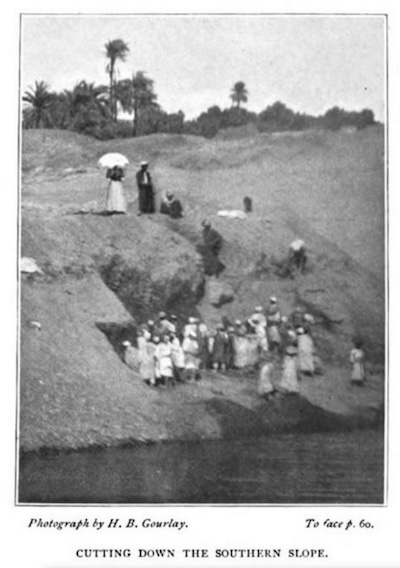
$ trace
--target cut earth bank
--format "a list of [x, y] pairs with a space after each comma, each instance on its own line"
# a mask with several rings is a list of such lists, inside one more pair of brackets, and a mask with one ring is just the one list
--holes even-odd
[[[21, 276], [20, 424], [19, 433], [21, 450], [70, 449], [142, 442], [248, 437], [272, 432], [339, 430], [383, 424], [384, 378], [384, 333], [385, 325], [383, 263], [384, 223], [384, 180], [383, 131], [377, 127], [357, 133], [305, 133], [301, 135], [262, 135], [226, 140], [204, 140], [192, 137], [156, 135], [138, 139], [101, 142], [68, 132], [24, 131], [22, 157], [21, 255], [35, 258], [43, 273]], [[232, 318], [247, 318], [256, 304], [266, 305], [271, 294], [278, 296], [283, 313], [289, 314], [296, 305], [302, 305], [317, 318], [314, 333], [317, 351], [324, 364], [324, 375], [300, 382], [300, 395], [265, 401], [257, 397], [257, 375], [206, 373], [199, 385], [183, 385], [169, 391], [149, 389], [121, 360], [120, 343], [133, 334], [136, 326], [162, 309], [184, 318], [195, 310], [213, 327], [224, 314]], [[95, 165], [101, 155], [111, 150], [123, 152], [134, 162], [148, 158], [158, 193], [171, 188], [184, 202], [185, 218], [175, 221], [160, 215], [136, 217], [134, 171], [128, 171], [125, 188], [129, 203], [127, 216], [101, 216], [104, 199], [105, 179]], [[207, 216], [226, 239], [221, 258], [227, 268], [221, 278], [234, 290], [234, 301], [219, 308], [211, 306], [201, 258], [195, 250], [200, 240], [200, 222]], [[364, 336], [369, 378], [363, 389], [350, 386], [349, 352], [354, 334]], [[288, 278], [281, 270], [289, 242], [299, 235], [308, 243], [309, 265], [306, 274]], [[256, 209], [245, 221], [216, 217], [218, 209], [241, 208], [244, 194], [252, 197]], [[40, 331], [30, 322], [40, 322]]]

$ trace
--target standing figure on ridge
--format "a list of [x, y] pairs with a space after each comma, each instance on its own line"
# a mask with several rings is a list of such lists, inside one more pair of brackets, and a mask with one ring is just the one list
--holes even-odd
[[123, 188], [122, 181], [124, 178], [124, 172], [122, 168], [118, 166], [115, 166], [107, 170], [106, 176], [110, 181], [107, 189], [106, 200], [106, 211], [108, 215], [117, 214], [125, 214], [127, 210], [127, 206]]
[[304, 241], [298, 238], [293, 241], [290, 245], [289, 250], [289, 265], [291, 269], [295, 268], [303, 273], [304, 273], [306, 265], [307, 260], [306, 249]]
[[138, 215], [145, 214], [150, 214], [155, 212], [154, 195], [154, 188], [151, 176], [148, 170], [148, 163], [145, 161], [141, 161], [141, 168], [136, 174], [136, 178], [139, 194], [139, 206]]

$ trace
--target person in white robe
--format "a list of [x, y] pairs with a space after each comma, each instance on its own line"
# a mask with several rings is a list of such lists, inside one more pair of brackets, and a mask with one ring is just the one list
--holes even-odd
[[139, 372], [142, 379], [147, 385], [155, 386], [155, 354], [156, 346], [151, 340], [151, 334], [148, 330], [144, 330], [141, 335], [138, 336], [139, 362]]
[[261, 366], [259, 374], [258, 387], [258, 394], [261, 396], [268, 397], [275, 392], [275, 387], [273, 381], [274, 364], [272, 358], [269, 354], [265, 354], [262, 359]]
[[200, 365], [199, 348], [199, 344], [196, 332], [191, 332], [185, 337], [183, 341], [182, 346], [184, 352], [185, 362], [185, 375], [187, 380], [195, 380], [201, 376], [199, 371]]
[[363, 386], [365, 379], [365, 365], [364, 367], [365, 354], [362, 348], [362, 341], [358, 339], [354, 339], [354, 347], [350, 353], [350, 362], [352, 366], [351, 383], [357, 386]]
[[299, 391], [297, 364], [296, 357], [297, 359], [297, 348], [293, 345], [288, 345], [285, 350], [285, 353], [283, 361], [282, 372], [281, 380], [277, 386], [279, 391], [287, 394], [298, 393]]
[[168, 333], [162, 336], [162, 340], [157, 346], [155, 352], [155, 357], [157, 361], [162, 384], [168, 387], [175, 384], [174, 379], [174, 374], [172, 358], [172, 349]]
[[183, 348], [178, 338], [175, 333], [172, 333], [170, 337], [171, 337], [172, 359], [174, 370], [175, 377], [178, 382], [183, 382], [183, 376], [185, 365], [185, 356]]
[[313, 376], [315, 371], [314, 356], [315, 352], [313, 338], [307, 333], [305, 329], [301, 327], [297, 329], [297, 343], [298, 349], [297, 360], [298, 370], [303, 373], [308, 375]]
[[267, 320], [263, 312], [262, 306], [257, 306], [252, 316], [248, 319], [248, 323], [252, 332], [257, 336], [258, 340], [259, 348], [259, 352], [260, 356], [265, 352], [267, 352], [269, 347], [266, 328], [267, 324]]

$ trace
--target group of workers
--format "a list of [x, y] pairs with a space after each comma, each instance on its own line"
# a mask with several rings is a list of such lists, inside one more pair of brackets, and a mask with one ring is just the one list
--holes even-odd
[[[212, 330], [205, 323], [196, 317], [190, 317], [186, 324], [181, 324], [176, 316], [161, 312], [156, 320], [150, 320], [141, 326], [138, 332], [136, 348], [128, 341], [124, 341], [124, 359], [127, 364], [139, 373], [145, 383], [152, 386], [171, 386], [188, 381], [195, 382], [201, 380], [201, 372], [207, 369], [224, 372], [230, 370], [259, 371], [259, 394], [268, 395], [277, 390], [288, 393], [298, 392], [298, 376], [302, 373], [312, 376], [317, 372], [315, 352], [311, 331], [314, 321], [313, 316], [297, 306], [289, 317], [282, 316], [276, 297], [271, 297], [268, 308], [257, 306], [248, 319], [231, 322], [227, 317]], [[271, 378], [272, 367], [276, 370], [278, 365], [282, 373], [275, 385]]]
[[[168, 321], [166, 314], [160, 313], [157, 325], [151, 321], [141, 328], [136, 349], [129, 342], [125, 342], [125, 360], [130, 366], [138, 368], [143, 380], [150, 385], [156, 386], [160, 384], [170, 385], [187, 380], [200, 380], [202, 369], [211, 368], [215, 370], [240, 369], [257, 366], [260, 370], [259, 391], [261, 395], [269, 395], [277, 391], [271, 378], [276, 368], [278, 358], [282, 358], [282, 375], [279, 381], [279, 390], [287, 392], [298, 392], [298, 373], [314, 375], [316, 359], [311, 331], [313, 318], [299, 307], [288, 317], [282, 316], [275, 297], [271, 297], [268, 310], [258, 306], [246, 322], [236, 321], [233, 325], [228, 320], [218, 325], [215, 330], [209, 330], [205, 324], [192, 317], [180, 331], [176, 316], [171, 316]], [[220, 233], [212, 227], [210, 221], [206, 220], [202, 223], [202, 244], [197, 247], [203, 258], [205, 275], [218, 276], [225, 268], [219, 257], [224, 242]], [[138, 215], [155, 213], [155, 190], [147, 162], [142, 161], [136, 176], [138, 191]], [[107, 177], [110, 181], [107, 192], [106, 209], [109, 214], [126, 212], [126, 202], [122, 186], [124, 170], [116, 166], [107, 170]], [[356, 339], [350, 354], [352, 369], [351, 379], [353, 384], [362, 385], [365, 379], [364, 356], [361, 340]], [[288, 259], [289, 267], [304, 273], [307, 261], [306, 246], [302, 239], [297, 238], [290, 244]], [[177, 220], [183, 216], [183, 206], [170, 190], [162, 196], [160, 212]], [[244, 206], [247, 212], [252, 210], [251, 198], [245, 197]]]

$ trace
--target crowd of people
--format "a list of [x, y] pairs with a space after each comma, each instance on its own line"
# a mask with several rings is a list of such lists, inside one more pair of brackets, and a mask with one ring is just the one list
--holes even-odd
[[[196, 317], [190, 317], [187, 322], [180, 322], [176, 316], [161, 312], [156, 319], [147, 321], [138, 328], [137, 348], [128, 341], [124, 342], [124, 360], [128, 365], [139, 373], [144, 382], [150, 386], [174, 386], [180, 383], [201, 381], [204, 370], [224, 372], [237, 369], [246, 372], [259, 372], [259, 382], [258, 391], [260, 395], [268, 396], [277, 391], [287, 393], [295, 393], [299, 391], [298, 379], [301, 374], [312, 376], [321, 371], [315, 352], [312, 329], [315, 322], [313, 316], [298, 306], [289, 316], [282, 316], [277, 297], [271, 297], [267, 308], [258, 305], [247, 319], [231, 321], [226, 317], [213, 329]], [[272, 380], [272, 373], [279, 374], [279, 380]]]
[[[312, 334], [313, 317], [298, 306], [289, 316], [282, 315], [276, 297], [271, 297], [268, 309], [258, 305], [251, 316], [244, 322], [238, 320], [231, 322], [226, 319], [212, 329], [193, 316], [185, 325], [180, 325], [176, 317], [160, 313], [157, 322], [150, 320], [140, 328], [137, 340], [137, 349], [128, 342], [124, 344], [126, 364], [139, 371], [144, 381], [151, 386], [164, 385], [168, 386], [187, 381], [200, 381], [202, 370], [226, 371], [232, 369], [259, 369], [259, 394], [268, 396], [279, 390], [283, 392], [299, 392], [298, 378], [302, 373], [312, 376], [320, 369], [315, 352]], [[203, 258], [205, 275], [219, 276], [225, 267], [219, 257], [223, 244], [223, 237], [206, 219], [202, 224], [202, 244], [198, 247]], [[155, 191], [147, 161], [142, 161], [136, 176], [138, 195], [138, 215], [155, 213]], [[124, 175], [123, 167], [115, 166], [108, 169], [106, 175], [109, 180], [106, 201], [106, 210], [109, 214], [126, 212], [126, 202], [122, 186]], [[364, 353], [361, 339], [356, 339], [350, 354], [350, 362], [352, 366], [351, 383], [360, 386], [365, 382]], [[306, 247], [303, 239], [297, 238], [289, 245], [288, 263], [291, 268], [301, 272], [305, 272], [307, 261]], [[177, 220], [183, 216], [183, 208], [180, 201], [170, 190], [161, 197], [160, 212]], [[252, 199], [245, 196], [244, 207], [246, 212], [252, 212]], [[280, 369], [280, 379], [274, 382], [271, 376], [275, 375]]]

